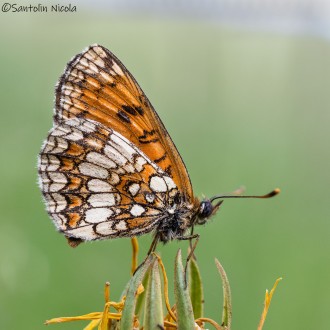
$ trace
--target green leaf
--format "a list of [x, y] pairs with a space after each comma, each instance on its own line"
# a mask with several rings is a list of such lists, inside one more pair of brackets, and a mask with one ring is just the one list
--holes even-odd
[[[145, 298], [145, 293], [141, 293], [137, 298], [135, 312], [135, 314], [139, 316], [139, 319], [142, 319], [143, 309], [142, 307], [144, 306]], [[147, 271], [144, 278], [142, 282], [143, 287], [146, 288], [148, 287], [150, 271]]]
[[192, 304], [194, 316], [195, 319], [199, 318], [203, 316], [203, 302], [204, 304], [203, 289], [202, 282], [200, 273], [196, 260], [195, 261], [192, 257], [189, 263], [189, 288]]
[[125, 295], [126, 297], [127, 291], [128, 290], [131, 280], [131, 278], [126, 284], [124, 289], [121, 294], [120, 298], [120, 302], [122, 300]]
[[177, 330], [183, 330], [194, 329], [194, 317], [193, 310], [188, 289], [186, 286], [186, 282], [184, 269], [182, 263], [181, 250], [179, 250], [176, 257], [175, 266], [174, 281], [175, 297], [177, 313]]
[[149, 282], [145, 294], [145, 301], [144, 324], [144, 329], [149, 330], [162, 329], [164, 325], [163, 317], [162, 294], [161, 281], [159, 273], [158, 260], [156, 259], [151, 266], [151, 270], [149, 278]]
[[144, 277], [151, 264], [155, 259], [154, 255], [150, 255], [139, 268], [131, 279], [127, 290], [125, 304], [122, 312], [121, 325], [121, 329], [132, 329], [133, 325], [135, 308], [136, 300], [136, 295], [139, 285], [141, 284]]
[[222, 320], [222, 324], [225, 328], [226, 329], [231, 330], [232, 314], [231, 293], [229, 282], [226, 273], [224, 269], [220, 263], [216, 258], [215, 260], [216, 266], [222, 279], [223, 293], [224, 298], [223, 307]]

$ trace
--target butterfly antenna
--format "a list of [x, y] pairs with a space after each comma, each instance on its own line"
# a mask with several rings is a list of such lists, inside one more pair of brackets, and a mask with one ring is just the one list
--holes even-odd
[[210, 202], [212, 202], [217, 199], [230, 198], [260, 198], [264, 199], [273, 197], [280, 193], [280, 189], [278, 188], [275, 189], [269, 193], [264, 195], [256, 196], [258, 195], [248, 195], [244, 196], [236, 195], [221, 195], [215, 196], [210, 199]]

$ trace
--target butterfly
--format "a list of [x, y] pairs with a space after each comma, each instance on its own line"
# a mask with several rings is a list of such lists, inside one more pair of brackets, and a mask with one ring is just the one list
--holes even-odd
[[165, 242], [175, 239], [182, 239], [194, 237], [186, 234], [188, 229], [193, 229], [195, 225], [203, 224], [218, 210], [221, 203], [214, 200], [229, 197], [257, 197], [266, 198], [278, 194], [278, 189], [264, 196], [218, 196], [200, 201], [194, 195], [190, 179], [184, 163], [165, 127], [148, 99], [132, 75], [114, 54], [100, 45], [92, 45], [76, 56], [69, 62], [56, 87], [53, 127], [42, 147], [38, 161], [39, 183], [48, 212], [58, 230], [65, 235], [72, 248], [84, 241], [89, 241], [125, 237], [133, 237], [154, 231], [154, 247], [158, 241]]

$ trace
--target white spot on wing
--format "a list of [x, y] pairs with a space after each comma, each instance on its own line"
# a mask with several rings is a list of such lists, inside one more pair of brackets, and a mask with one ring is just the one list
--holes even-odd
[[130, 163], [128, 163], [122, 167], [127, 173], [135, 173], [135, 169], [133, 165]]
[[153, 176], [150, 180], [150, 186], [151, 190], [152, 190], [156, 192], [166, 192], [168, 189], [166, 184], [163, 178], [158, 176]]
[[112, 222], [102, 222], [96, 226], [96, 231], [102, 235], [106, 236], [109, 235], [116, 234], [117, 232], [117, 231], [112, 229], [111, 226]]
[[104, 166], [102, 167], [109, 168], [115, 168], [116, 166], [116, 164], [111, 160], [107, 157], [99, 153], [95, 152], [89, 152], [86, 157], [88, 161], [97, 165]]
[[176, 186], [174, 182], [170, 177], [166, 176], [163, 177], [167, 185], [169, 191], [170, 190], [174, 188], [176, 188]]
[[66, 124], [69, 126], [71, 126], [76, 127], [80, 125], [80, 122], [79, 118], [73, 118], [66, 120], [65, 123]]
[[127, 229], [127, 225], [125, 221], [123, 220], [119, 222], [115, 225], [116, 230], [123, 231], [121, 230], [125, 230]]
[[88, 61], [85, 57], [81, 57], [79, 61], [79, 63], [87, 67], [89, 66], [89, 62]]
[[107, 156], [117, 164], [121, 166], [125, 164], [126, 163], [126, 159], [115, 149], [112, 147], [108, 145], [106, 147], [105, 145], [104, 151]]
[[70, 122], [67, 122], [63, 125], [56, 126], [52, 131], [51, 134], [53, 136], [66, 138], [64, 139], [72, 141], [77, 141], [83, 139], [83, 135], [81, 131], [73, 127], [77, 126], [75, 125], [70, 126]]
[[58, 169], [60, 165], [60, 161], [59, 160], [56, 156], [52, 155], [49, 155], [49, 162], [48, 171], [54, 171]]
[[145, 208], [138, 204], [134, 204], [131, 209], [130, 212], [133, 216], [137, 217], [141, 215], [146, 211]]
[[81, 173], [87, 176], [100, 178], [104, 179], [108, 177], [109, 174], [107, 170], [101, 167], [90, 163], [84, 162], [79, 165], [79, 169]]
[[112, 69], [119, 75], [123, 75], [123, 73], [121, 69], [117, 64], [118, 63], [113, 62], [113, 64]]
[[94, 52], [92, 50], [88, 49], [84, 55], [87, 59], [91, 61], [95, 61], [95, 60], [97, 57], [96, 53], [95, 55]]
[[66, 221], [66, 220], [62, 214], [53, 214], [51, 215], [53, 220], [53, 221], [55, 225], [58, 230], [65, 230], [65, 228], [66, 228], [64, 224]]
[[105, 64], [103, 60], [99, 58], [96, 58], [94, 61], [95, 64], [103, 68], [105, 67]]
[[114, 78], [109, 75], [109, 74], [102, 70], [101, 72], [100, 70], [100, 76], [101, 74], [102, 78], [106, 80], [107, 82], [112, 83], [114, 82]]
[[94, 207], [112, 206], [116, 204], [116, 202], [114, 194], [108, 193], [103, 193], [99, 194], [93, 194], [88, 198], [88, 202]]
[[128, 188], [128, 190], [133, 197], [136, 196], [140, 189], [140, 185], [137, 183], [132, 183]]
[[96, 65], [92, 62], [89, 62], [89, 68], [96, 73], [100, 72], [99, 71], [99, 70]]
[[71, 131], [66, 127], [68, 126], [56, 126], [52, 131], [52, 136], [57, 136], [55, 137], [62, 136], [69, 133]]
[[118, 174], [114, 172], [112, 172], [109, 181], [111, 184], [116, 185], [120, 182], [120, 178]]
[[64, 196], [60, 194], [56, 193], [52, 193], [54, 194], [45, 194], [45, 198], [47, 206], [47, 209], [50, 213], [59, 212], [65, 209], [67, 205], [67, 203]]
[[138, 172], [141, 172], [143, 169], [144, 168], [143, 165], [144, 165], [148, 162], [142, 157], [137, 157], [135, 163], [135, 167]]
[[67, 141], [62, 138], [51, 136], [50, 136], [46, 142], [44, 148], [43, 152], [45, 153], [49, 152], [56, 153], [61, 153], [68, 148], [68, 144]]
[[93, 230], [93, 226], [89, 225], [89, 226], [78, 227], [75, 229], [69, 230], [64, 233], [68, 236], [71, 236], [77, 238], [79, 238], [86, 241], [92, 240], [97, 238], [99, 237], [95, 234]]
[[109, 192], [113, 191], [113, 187], [108, 183], [104, 181], [97, 179], [93, 179], [88, 182], [88, 187], [90, 191], [95, 192]]
[[44, 155], [43, 153], [39, 159], [39, 169], [42, 171], [55, 171], [58, 169], [60, 165], [60, 161], [59, 160], [56, 156], [52, 155]]
[[94, 46], [93, 49], [101, 58], [103, 58], [107, 57], [107, 55], [104, 50], [100, 47], [98, 46]]
[[53, 181], [54, 182], [50, 185], [49, 190], [51, 192], [56, 192], [62, 189], [67, 184], [67, 180], [65, 175], [62, 173], [54, 172], [50, 172], [49, 175], [51, 181]]
[[67, 140], [74, 141], [78, 141], [82, 139], [83, 139], [83, 135], [81, 131], [74, 129], [71, 134], [70, 134], [65, 137]]
[[85, 120], [79, 128], [84, 132], [89, 133], [93, 132], [97, 129], [96, 128], [95, 124], [87, 120]]
[[133, 157], [136, 153], [136, 152], [130, 145], [131, 143], [125, 139], [125, 140], [118, 134], [120, 133], [115, 133], [111, 135], [111, 139], [116, 145], [115, 144], [116, 149], [118, 149], [121, 154], [125, 157], [131, 162], [133, 161]]
[[85, 214], [85, 221], [91, 223], [99, 223], [107, 220], [107, 218], [111, 216], [113, 213], [113, 211], [111, 209], [107, 208], [93, 208], [88, 210], [87, 210]]

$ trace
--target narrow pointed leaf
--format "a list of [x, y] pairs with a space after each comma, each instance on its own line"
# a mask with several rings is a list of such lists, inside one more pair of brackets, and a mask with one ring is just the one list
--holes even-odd
[[180, 330], [194, 329], [195, 327], [194, 317], [192, 305], [188, 289], [186, 286], [185, 274], [183, 264], [182, 266], [181, 250], [179, 250], [176, 257], [175, 266], [174, 282], [175, 296], [177, 312], [177, 329]]
[[131, 278], [126, 284], [124, 289], [121, 294], [120, 299], [121, 301], [125, 295], [126, 296], [129, 286], [131, 282]]
[[232, 314], [231, 293], [229, 282], [226, 273], [224, 269], [220, 263], [216, 258], [215, 260], [216, 266], [222, 279], [223, 293], [223, 307], [222, 320], [222, 324], [225, 328], [226, 329], [231, 330]]
[[[143, 312], [143, 308], [145, 299], [145, 294], [142, 294], [137, 297], [135, 312], [135, 314], [139, 316], [139, 319], [142, 319]], [[146, 288], [148, 287], [149, 279], [150, 272], [148, 271], [147, 271], [144, 278], [142, 282], [143, 287]]]
[[257, 329], [260, 330], [262, 330], [269, 308], [272, 298], [273, 295], [279, 282], [283, 279], [282, 278], [278, 278], [275, 282], [270, 292], [269, 293], [267, 289], [266, 291], [264, 303], [264, 307], [260, 321]]
[[139, 268], [131, 279], [127, 290], [125, 304], [122, 312], [121, 325], [121, 329], [132, 329], [133, 325], [135, 308], [136, 300], [136, 293], [140, 284], [141, 284], [144, 277], [151, 264], [155, 257], [151, 255], [146, 260], [140, 268]]
[[195, 319], [203, 317], [203, 304], [204, 300], [203, 293], [203, 289], [201, 277], [199, 269], [196, 261], [192, 258], [189, 263], [189, 281], [190, 295], [192, 303], [193, 310], [194, 316]]
[[161, 281], [159, 273], [158, 263], [157, 258], [151, 266], [151, 271], [149, 275], [149, 280], [147, 288], [145, 294], [145, 301], [144, 324], [144, 330], [148, 330], [161, 329], [163, 328], [163, 315], [162, 296]]

